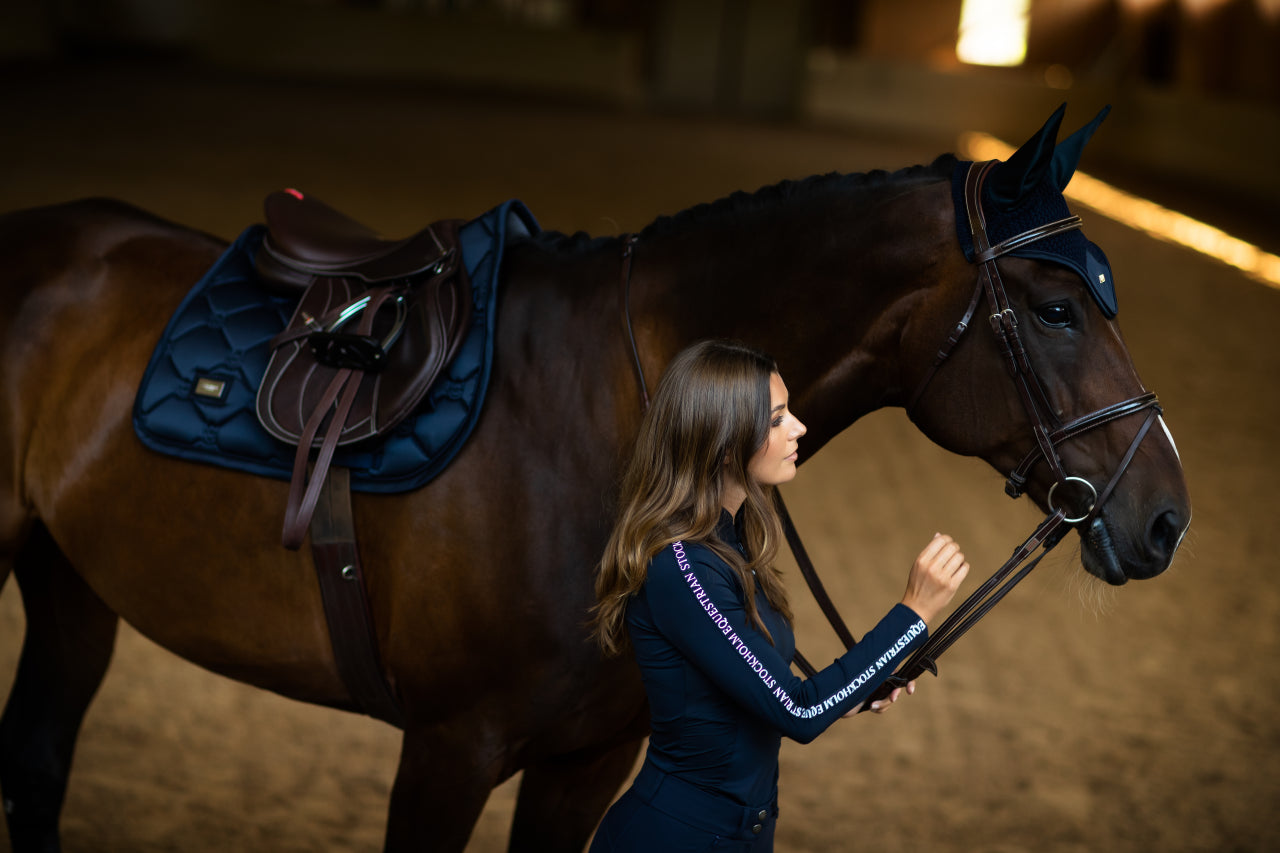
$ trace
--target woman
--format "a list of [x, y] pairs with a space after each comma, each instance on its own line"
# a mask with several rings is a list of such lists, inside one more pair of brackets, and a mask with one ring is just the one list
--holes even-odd
[[[841, 717], [852, 713], [927, 635], [926, 626], [952, 598], [969, 566], [951, 537], [936, 535], [913, 564], [903, 599], [854, 648], [807, 682], [791, 673], [789, 665], [795, 649], [790, 609], [775, 558], [783, 534], [774, 503], [774, 487], [795, 477], [798, 441], [806, 428], [788, 409], [787, 389], [770, 357], [734, 342], [706, 341], [684, 350], [669, 366], [641, 425], [635, 451], [623, 481], [619, 517], [599, 567], [594, 635], [608, 654], [621, 654], [629, 640], [640, 666], [650, 706], [652, 732], [646, 759], [634, 784], [605, 815], [591, 851], [771, 850], [776, 816], [778, 755], [782, 735], [807, 743]], [[871, 708], [883, 712], [901, 690]]]

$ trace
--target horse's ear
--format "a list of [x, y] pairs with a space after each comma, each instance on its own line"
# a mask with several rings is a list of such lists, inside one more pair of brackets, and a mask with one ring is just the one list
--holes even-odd
[[1054, 160], [1055, 146], [1058, 132], [1067, 106], [1063, 103], [1036, 134], [1016, 151], [1007, 160], [992, 171], [986, 183], [986, 198], [998, 209], [1011, 209], [1037, 186]]
[[1052, 161], [1051, 172], [1052, 179], [1059, 190], [1064, 190], [1074, 173], [1079, 162], [1084, 146], [1110, 111], [1111, 107], [1107, 104], [1092, 121], [1061, 142], [1055, 149]]

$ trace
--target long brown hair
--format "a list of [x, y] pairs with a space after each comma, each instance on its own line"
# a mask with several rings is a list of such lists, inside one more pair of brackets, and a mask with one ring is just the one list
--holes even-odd
[[[668, 367], [642, 421], [635, 448], [622, 480], [619, 515], [599, 565], [592, 625], [595, 638], [607, 653], [616, 654], [626, 647], [625, 614], [628, 601], [645, 584], [649, 560], [674, 541], [697, 542], [711, 549], [737, 572], [749, 622], [772, 639], [759, 617], [755, 601], [756, 581], [772, 606], [790, 623], [791, 613], [785, 590], [774, 560], [783, 534], [774, 501], [774, 486], [760, 486], [746, 471], [750, 459], [768, 438], [771, 406], [770, 379], [777, 369], [773, 358], [737, 342], [711, 340], [695, 344], [682, 351]], [[722, 511], [722, 497], [727, 482], [743, 484], [747, 495], [740, 514], [747, 559], [715, 535]]]

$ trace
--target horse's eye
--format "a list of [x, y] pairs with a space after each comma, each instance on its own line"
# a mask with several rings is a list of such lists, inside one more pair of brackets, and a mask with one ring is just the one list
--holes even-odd
[[1044, 305], [1036, 309], [1036, 316], [1046, 326], [1057, 328], [1066, 327], [1072, 323], [1072, 315], [1069, 305], [1063, 301]]

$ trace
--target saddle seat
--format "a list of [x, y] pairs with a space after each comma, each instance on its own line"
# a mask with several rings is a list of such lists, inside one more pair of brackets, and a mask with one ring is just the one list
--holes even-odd
[[266, 282], [289, 289], [308, 287], [313, 276], [335, 276], [350, 277], [368, 283], [408, 278], [422, 273], [436, 265], [445, 249], [435, 231], [429, 227], [401, 240], [387, 240], [371, 229], [319, 200], [293, 188], [270, 193], [263, 204], [268, 228], [263, 251], [258, 254], [256, 269]]

